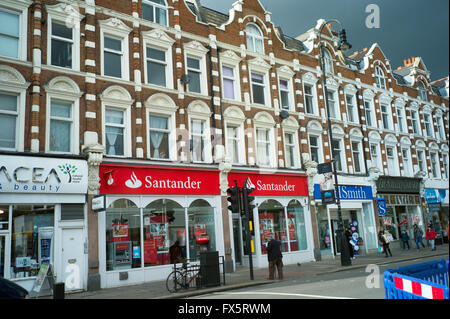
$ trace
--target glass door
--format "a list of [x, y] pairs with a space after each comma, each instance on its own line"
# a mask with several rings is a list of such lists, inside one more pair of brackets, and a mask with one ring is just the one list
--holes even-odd
[[242, 265], [242, 248], [241, 250], [242, 244], [242, 235], [240, 221], [241, 220], [233, 218], [233, 232], [234, 242], [235, 260], [236, 264], [241, 265]]
[[6, 240], [5, 236], [0, 235], [0, 278], [4, 278], [5, 272], [4, 274], [5, 268], [5, 246]]

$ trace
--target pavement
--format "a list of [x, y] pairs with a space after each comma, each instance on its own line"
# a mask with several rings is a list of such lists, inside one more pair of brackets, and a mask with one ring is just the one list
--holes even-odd
[[[165, 281], [155, 281], [137, 285], [103, 289], [98, 291], [88, 292], [66, 293], [65, 298], [68, 299], [175, 299], [188, 298], [193, 296], [266, 284], [273, 283], [273, 280], [268, 280], [268, 268], [254, 268], [254, 280], [250, 280], [250, 273], [248, 267], [238, 267], [235, 272], [226, 274], [225, 280], [226, 284], [217, 287], [196, 289], [192, 288], [186, 291], [182, 291], [178, 293], [171, 293], [167, 291]], [[432, 251], [428, 248], [417, 250], [413, 241], [410, 240], [411, 250], [404, 250], [400, 248], [400, 243], [395, 243], [391, 244], [391, 249], [393, 256], [386, 258], [384, 254], [379, 254], [376, 252], [365, 255], [360, 255], [353, 259], [351, 266], [341, 266], [340, 255], [333, 258], [324, 258], [320, 261], [314, 261], [300, 264], [286, 265], [283, 268], [285, 281], [312, 276], [350, 270], [354, 269], [363, 268], [370, 264], [383, 265], [396, 262], [412, 260], [431, 257], [436, 257], [436, 260], [449, 258], [449, 244], [436, 245], [436, 250]], [[47, 299], [52, 297], [41, 297]]]

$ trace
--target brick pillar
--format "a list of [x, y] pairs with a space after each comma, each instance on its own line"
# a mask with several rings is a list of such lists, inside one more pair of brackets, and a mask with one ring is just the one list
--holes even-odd
[[33, 10], [34, 14], [31, 18], [32, 24], [32, 61], [33, 65], [32, 84], [32, 93], [31, 128], [31, 146], [30, 148], [31, 152], [37, 152], [44, 151], [44, 143], [40, 144], [42, 134], [46, 134], [40, 127], [40, 113], [45, 114], [45, 110], [42, 109], [41, 98], [40, 96], [41, 92], [41, 70], [42, 52], [41, 48], [42, 38], [42, 26], [41, 22], [42, 12], [42, 5], [41, 0], [35, 0], [33, 4]]

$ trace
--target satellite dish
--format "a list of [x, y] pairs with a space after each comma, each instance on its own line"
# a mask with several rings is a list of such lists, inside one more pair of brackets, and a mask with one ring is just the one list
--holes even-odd
[[289, 117], [289, 112], [288, 112], [284, 110], [280, 112], [280, 115], [281, 119], [285, 119]]

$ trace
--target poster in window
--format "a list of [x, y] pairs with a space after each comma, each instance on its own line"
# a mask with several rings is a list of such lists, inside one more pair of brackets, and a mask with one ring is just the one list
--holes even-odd
[[156, 264], [158, 261], [157, 250], [156, 241], [152, 239], [146, 239], [148, 240], [144, 240], [144, 263], [152, 263]]
[[117, 222], [119, 223], [113, 223], [111, 227], [112, 241], [112, 242], [129, 241], [129, 224], [127, 223], [123, 223]]
[[53, 263], [53, 227], [40, 227], [38, 230], [38, 246], [39, 258], [38, 260], [40, 264], [47, 263]]

